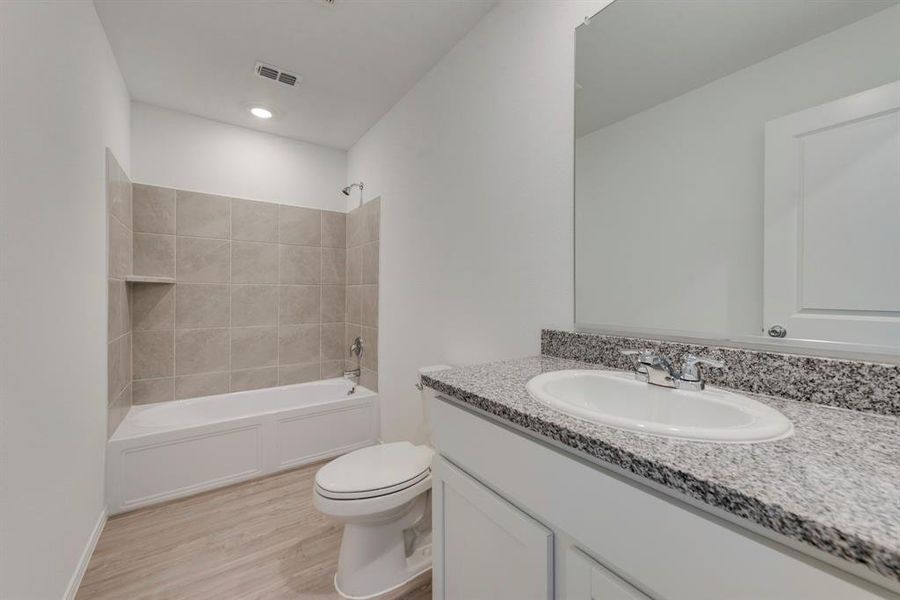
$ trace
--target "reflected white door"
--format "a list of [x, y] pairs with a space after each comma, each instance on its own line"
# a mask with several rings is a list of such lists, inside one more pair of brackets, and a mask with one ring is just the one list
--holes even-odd
[[786, 329], [788, 338], [834, 341], [869, 347], [900, 346], [900, 82], [895, 82], [774, 120], [765, 125], [765, 260], [764, 307], [765, 329], [778, 325]]

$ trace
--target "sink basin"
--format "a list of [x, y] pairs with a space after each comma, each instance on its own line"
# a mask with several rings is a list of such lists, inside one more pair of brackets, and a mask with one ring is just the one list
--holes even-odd
[[701, 391], [681, 390], [661, 387], [636, 380], [632, 374], [599, 370], [563, 370], [541, 374], [531, 379], [526, 386], [529, 393], [537, 401], [569, 415], [588, 421], [621, 429], [674, 438], [719, 443], [749, 443], [775, 440], [790, 436], [794, 430], [792, 424], [781, 412], [745, 396], [711, 387]]

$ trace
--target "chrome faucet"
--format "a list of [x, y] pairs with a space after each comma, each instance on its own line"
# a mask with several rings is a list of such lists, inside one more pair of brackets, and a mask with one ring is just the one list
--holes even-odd
[[357, 364], [357, 368], [352, 370], [345, 370], [343, 376], [352, 380], [355, 384], [353, 388], [348, 394], [352, 394], [355, 390], [355, 385], [359, 384], [361, 373], [361, 357], [363, 353], [363, 342], [362, 338], [358, 336], [354, 340], [350, 346], [349, 351], [350, 355], [355, 355]]
[[701, 364], [716, 368], [724, 368], [725, 364], [724, 361], [703, 357], [699, 357], [692, 354], [688, 354], [684, 361], [682, 369], [678, 379], [680, 385], [677, 387], [695, 390], [701, 390], [705, 388], [705, 383], [702, 378], [700, 368]]
[[680, 372], [675, 371], [670, 361], [664, 357], [660, 356], [649, 350], [621, 350], [621, 354], [634, 357], [633, 362], [634, 373], [637, 380], [664, 387], [693, 390], [702, 390], [705, 386], [700, 370], [701, 364], [716, 368], [724, 368], [724, 362], [718, 360], [687, 354]]
[[655, 385], [667, 387], [676, 387], [676, 383], [678, 376], [669, 360], [664, 357], [653, 354], [646, 354], [639, 357], [639, 362], [647, 368], [648, 378], [648, 383]]

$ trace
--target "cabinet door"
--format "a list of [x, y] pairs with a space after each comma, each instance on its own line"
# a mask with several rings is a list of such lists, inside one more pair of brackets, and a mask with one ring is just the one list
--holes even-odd
[[648, 597], [576, 548], [571, 547], [566, 551], [565, 566], [564, 596], [565, 600], [650, 600]]
[[436, 457], [433, 464], [434, 598], [440, 600], [545, 600], [552, 597], [553, 539], [552, 532], [441, 457]]

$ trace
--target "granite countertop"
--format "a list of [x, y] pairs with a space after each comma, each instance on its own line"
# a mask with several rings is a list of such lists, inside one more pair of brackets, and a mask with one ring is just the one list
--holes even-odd
[[552, 357], [538, 357], [469, 366], [422, 376], [424, 385], [534, 434], [593, 457], [600, 464], [609, 464], [661, 485], [847, 561], [863, 565], [883, 576], [900, 582], [900, 417], [884, 416], [753, 394], [745, 394], [781, 411], [795, 424], [794, 436], [778, 441], [753, 444], [719, 444], [678, 440], [620, 430], [565, 415], [532, 399], [524, 388], [527, 381], [540, 373], [565, 369], [605, 369], [601, 366]]

